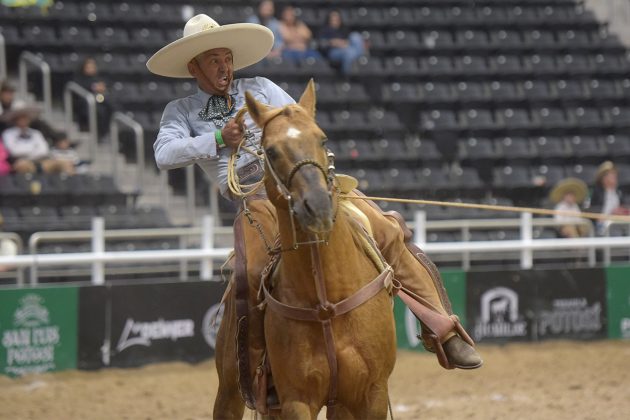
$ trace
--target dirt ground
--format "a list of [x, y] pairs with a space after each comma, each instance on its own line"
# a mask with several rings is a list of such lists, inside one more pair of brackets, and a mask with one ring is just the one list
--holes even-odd
[[[390, 380], [390, 393], [396, 419], [585, 419], [628, 419], [630, 411], [630, 342], [605, 341], [599, 342], [550, 342], [546, 343], [480, 347], [486, 365], [477, 371], [446, 371], [440, 368], [432, 355], [400, 351], [395, 371]], [[213, 360], [197, 365], [171, 363], [124, 370], [114, 369], [92, 372], [69, 371], [12, 379], [0, 375], [0, 419], [92, 420], [136, 419], [140, 420], [177, 419], [185, 420], [210, 419], [217, 379]], [[253, 418], [248, 411], [245, 418]]]

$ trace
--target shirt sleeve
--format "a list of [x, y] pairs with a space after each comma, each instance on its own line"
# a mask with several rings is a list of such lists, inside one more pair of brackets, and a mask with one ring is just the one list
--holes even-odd
[[32, 135], [34, 139], [34, 145], [33, 149], [31, 153], [31, 158], [34, 160], [39, 160], [44, 158], [48, 156], [50, 150], [47, 142], [42, 133], [34, 129]]
[[154, 150], [156, 163], [159, 168], [165, 170], [177, 168], [189, 165], [201, 159], [217, 159], [217, 153], [216, 143], [212, 133], [204, 134], [197, 136], [191, 136], [191, 130], [184, 107], [177, 100], [169, 103], [166, 107], [161, 120], [159, 133], [154, 144]]
[[267, 104], [276, 107], [283, 107], [289, 105], [297, 103], [290, 95], [277, 85], [270, 80], [266, 78], [262, 77], [257, 77], [256, 80], [260, 87], [263, 94], [267, 100]]

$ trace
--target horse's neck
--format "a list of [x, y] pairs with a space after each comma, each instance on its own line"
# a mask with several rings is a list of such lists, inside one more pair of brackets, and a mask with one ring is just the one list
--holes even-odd
[[[328, 239], [327, 244], [316, 245], [319, 249], [327, 297], [330, 302], [337, 302], [351, 295], [362, 286], [374, 278], [378, 273], [371, 262], [362, 249], [355, 244], [353, 231], [354, 227], [350, 222], [347, 215], [340, 211]], [[284, 298], [295, 303], [307, 303], [312, 306], [318, 304], [311, 252], [312, 245], [300, 245], [296, 250], [285, 252], [282, 256], [282, 276], [280, 288]], [[290, 248], [293, 244], [294, 238], [288, 212], [281, 209], [278, 213], [278, 221], [281, 241], [283, 248]], [[296, 233], [298, 242], [304, 242], [311, 239], [309, 235], [301, 230], [296, 222]]]

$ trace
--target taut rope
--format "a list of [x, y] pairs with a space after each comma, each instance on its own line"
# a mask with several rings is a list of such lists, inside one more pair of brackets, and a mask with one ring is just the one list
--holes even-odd
[[426, 205], [476, 209], [523, 213], [529, 213], [543, 215], [557, 215], [589, 219], [630, 223], [630, 216], [622, 215], [607, 215], [598, 213], [565, 211], [539, 208], [484, 204], [462, 203], [430, 200], [397, 198], [343, 195], [342, 197], [348, 199], [354, 199], [378, 201], [395, 202]]

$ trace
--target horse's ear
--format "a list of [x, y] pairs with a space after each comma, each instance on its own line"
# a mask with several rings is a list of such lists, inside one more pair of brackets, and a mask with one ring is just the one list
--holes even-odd
[[312, 78], [311, 78], [308, 83], [305, 90], [299, 100], [299, 105], [303, 108], [314, 118], [316, 113], [316, 101], [315, 84]]
[[245, 94], [246, 103], [248, 111], [252, 119], [259, 127], [263, 127], [267, 121], [270, 117], [270, 107], [257, 101], [248, 90]]

